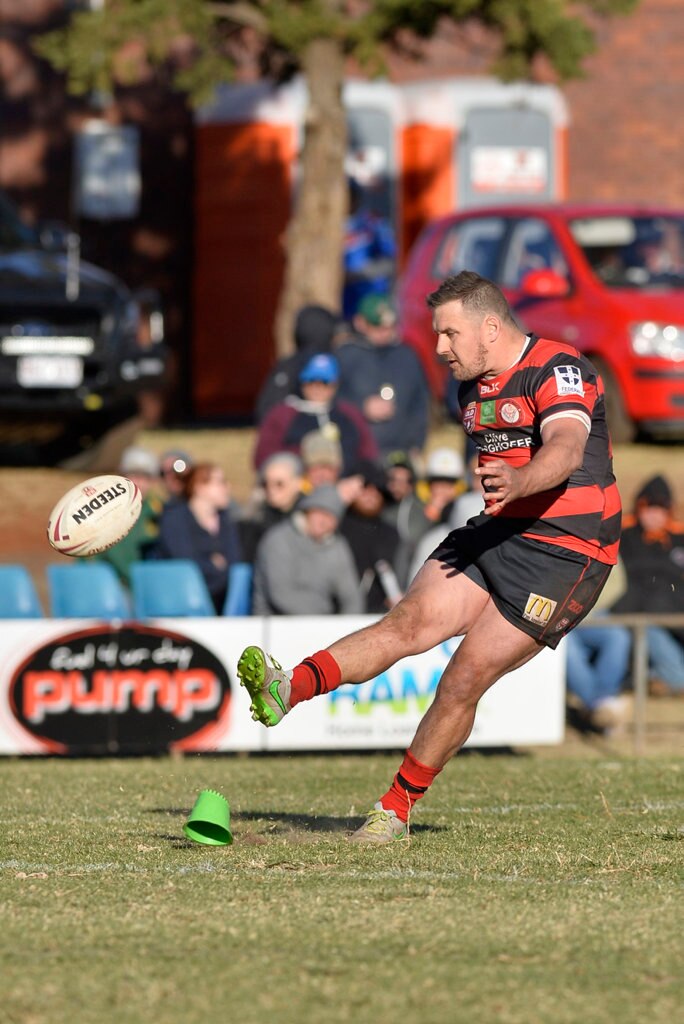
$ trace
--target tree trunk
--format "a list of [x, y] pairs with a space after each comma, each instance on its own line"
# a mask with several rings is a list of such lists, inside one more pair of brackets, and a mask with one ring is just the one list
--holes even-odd
[[342, 101], [342, 90], [344, 79], [344, 60], [341, 46], [331, 38], [311, 41], [303, 55], [302, 68], [308, 85], [309, 101], [304, 130], [300, 180], [297, 187], [294, 212], [285, 235], [286, 271], [275, 322], [276, 349], [278, 356], [287, 355], [294, 350], [293, 332], [294, 320], [299, 309], [306, 304], [320, 304], [336, 312], [340, 310], [342, 283], [342, 257], [345, 219], [348, 207], [348, 193], [344, 171], [347, 136], [346, 116]]

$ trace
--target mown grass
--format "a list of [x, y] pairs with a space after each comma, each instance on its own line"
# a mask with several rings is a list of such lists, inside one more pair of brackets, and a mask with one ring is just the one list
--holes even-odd
[[[396, 770], [396, 754], [368, 756], [244, 757], [101, 761], [7, 761], [2, 766], [4, 799], [1, 815], [2, 990], [0, 1020], [20, 1024], [63, 1022], [344, 1022], [419, 1020], [425, 1024], [472, 1020], [517, 1023], [675, 1021], [684, 995], [681, 967], [682, 763], [673, 759], [584, 761], [466, 755], [450, 764], [415, 817], [412, 840], [382, 849], [358, 848], [344, 839]], [[231, 803], [235, 844], [212, 849], [185, 841], [181, 827], [198, 791], [209, 786], [225, 794]]]

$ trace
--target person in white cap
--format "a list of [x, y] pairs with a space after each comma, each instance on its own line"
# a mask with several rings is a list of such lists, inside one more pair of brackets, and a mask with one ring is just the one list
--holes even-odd
[[123, 451], [119, 462], [118, 471], [121, 475], [130, 479], [138, 486], [142, 496], [142, 506], [140, 515], [130, 531], [121, 541], [105, 551], [93, 557], [93, 560], [106, 562], [113, 566], [123, 584], [130, 587], [130, 566], [135, 561], [143, 560], [153, 554], [158, 540], [160, 519], [163, 509], [163, 500], [160, 493], [160, 463], [155, 453], [143, 447], [131, 446]]
[[463, 458], [459, 452], [451, 448], [441, 447], [432, 451], [428, 456], [425, 475], [425, 486], [426, 492], [423, 513], [432, 524], [448, 523], [454, 501], [460, 492], [464, 490], [465, 468]]

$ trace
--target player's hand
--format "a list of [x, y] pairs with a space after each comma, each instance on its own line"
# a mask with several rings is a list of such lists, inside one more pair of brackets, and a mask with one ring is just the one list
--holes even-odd
[[489, 462], [484, 466], [476, 468], [474, 472], [482, 481], [486, 503], [484, 511], [486, 515], [495, 515], [506, 505], [523, 495], [522, 481], [518, 470], [502, 460], [496, 460]]

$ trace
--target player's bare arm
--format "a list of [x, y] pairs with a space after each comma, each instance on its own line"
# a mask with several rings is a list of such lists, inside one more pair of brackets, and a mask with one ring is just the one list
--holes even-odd
[[489, 502], [484, 514], [495, 515], [506, 505], [519, 498], [551, 489], [566, 481], [571, 473], [581, 466], [588, 433], [585, 424], [571, 416], [552, 420], [542, 431], [542, 445], [530, 462], [522, 467], [514, 467], [502, 460], [494, 460], [475, 470], [476, 475], [482, 478]]

